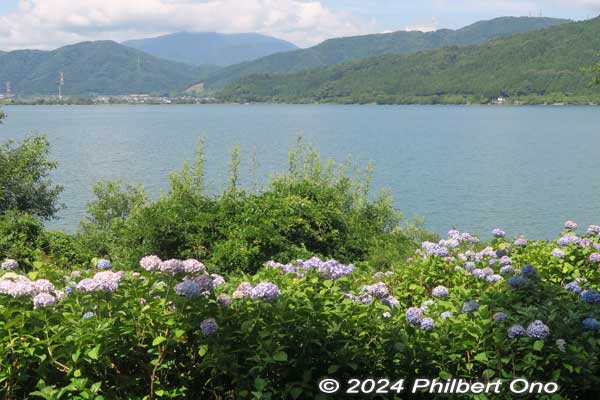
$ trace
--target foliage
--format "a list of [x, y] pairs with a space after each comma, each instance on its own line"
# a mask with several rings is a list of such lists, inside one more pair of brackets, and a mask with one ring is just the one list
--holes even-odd
[[59, 209], [58, 198], [62, 190], [60, 186], [54, 185], [50, 178], [51, 171], [56, 168], [56, 163], [48, 160], [49, 146], [47, 139], [43, 136], [26, 137], [20, 145], [15, 145], [12, 140], [0, 145], [0, 213], [10, 210], [16, 210], [45, 219], [52, 219]]
[[[350, 273], [335, 280], [326, 278], [315, 259], [284, 266], [273, 262], [251, 275], [234, 273], [203, 296], [187, 297], [176, 289], [186, 274], [144, 270], [136, 263], [114, 263], [113, 269], [124, 269], [117, 286], [109, 290], [84, 291], [76, 289], [55, 305], [32, 307], [31, 297], [13, 297], [0, 293], [0, 393], [7, 398], [155, 399], [159, 398], [320, 399], [317, 383], [322, 377], [334, 377], [343, 382], [352, 377], [387, 377], [392, 380], [404, 378], [407, 383], [418, 377], [445, 379], [452, 377], [484, 382], [499, 379], [506, 385], [497, 398], [514, 398], [506, 387], [514, 377], [525, 377], [531, 381], [558, 382], [560, 390], [554, 398], [590, 398], [598, 394], [600, 341], [597, 331], [585, 329], [582, 319], [599, 316], [598, 304], [587, 304], [579, 294], [566, 290], [563, 284], [577, 279], [585, 290], [599, 289], [599, 269], [589, 257], [599, 245], [597, 232], [561, 247], [565, 253], [563, 260], [552, 256], [555, 241], [531, 241], [524, 247], [502, 237], [486, 243], [440, 241], [439, 247], [446, 243], [449, 257], [424, 254], [434, 244], [425, 244], [422, 253], [383, 272], [361, 263]], [[506, 281], [491, 283], [466, 270], [468, 259], [479, 270], [491, 266], [496, 274], [507, 261], [501, 255], [508, 257], [517, 274], [528, 276], [533, 285], [514, 290]], [[49, 278], [58, 286], [54, 292], [93, 275], [95, 271], [72, 271], [57, 264], [37, 263], [29, 278]], [[514, 323], [526, 326], [538, 319], [550, 330], [546, 338], [524, 336], [511, 339], [506, 333]], [[242, 280], [255, 287], [262, 281], [276, 284], [279, 292], [266, 301], [254, 296], [254, 289], [246, 296], [234, 295]], [[424, 317], [432, 318], [435, 326], [429, 330], [409, 322], [405, 314], [409, 307], [420, 307]], [[465, 302], [476, 300], [480, 306], [472, 312], [463, 311]], [[493, 318], [498, 311], [507, 314], [507, 320]], [[207, 319], [214, 318], [217, 325], [208, 330]], [[444, 284], [447, 293], [433, 289]], [[452, 312], [450, 318], [441, 318], [442, 312]], [[391, 392], [388, 398], [404, 398]], [[537, 271], [525, 267], [530, 262]]]
[[209, 88], [218, 89], [249, 75], [260, 74], [282, 74], [292, 73], [389, 54], [408, 54], [451, 46], [461, 46], [477, 44], [496, 38], [510, 36], [514, 34], [538, 30], [569, 22], [563, 19], [528, 17], [502, 17], [486, 21], [481, 21], [457, 30], [443, 29], [434, 32], [404, 31], [329, 39], [313, 47], [275, 54], [255, 60], [227, 67], [210, 74], [204, 82]]
[[65, 84], [62, 90], [64, 95], [75, 95], [82, 96], [96, 94], [108, 94], [112, 95], [137, 93], [166, 94], [173, 90], [181, 91], [197, 81], [201, 80], [205, 73], [212, 71], [214, 67], [197, 67], [163, 60], [134, 49], [109, 41], [98, 41], [96, 42], [85, 42], [60, 48], [52, 51], [20, 50], [0, 54], [0, 76], [11, 81], [13, 93], [20, 96], [33, 95], [57, 95], [60, 71], [64, 73]]
[[13, 210], [0, 213], [0, 260], [4, 260], [5, 258], [18, 259], [26, 265], [31, 265], [35, 259], [40, 256], [39, 245], [40, 238], [43, 234], [44, 229], [38, 218], [28, 214]]
[[260, 74], [246, 77], [226, 87], [219, 95], [223, 100], [238, 101], [367, 103], [449, 102], [488, 102], [499, 97], [519, 99], [525, 97], [545, 102], [552, 96], [558, 95], [567, 101], [572, 97], [584, 98], [587, 102], [600, 100], [600, 93], [597, 88], [590, 87], [587, 79], [581, 68], [594, 62], [600, 43], [600, 17], [588, 21], [558, 25], [542, 31], [526, 33], [493, 40], [476, 46], [451, 47], [408, 55], [387, 55], [344, 64], [286, 75]]

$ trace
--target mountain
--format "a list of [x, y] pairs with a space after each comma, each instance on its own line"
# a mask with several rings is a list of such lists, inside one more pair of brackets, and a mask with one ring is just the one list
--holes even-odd
[[173, 34], [151, 38], [127, 41], [122, 44], [144, 51], [158, 57], [174, 61], [198, 65], [209, 64], [223, 66], [235, 64], [263, 57], [275, 53], [298, 49], [291, 43], [272, 37], [254, 33], [236, 34], [178, 32]]
[[64, 81], [63, 94], [68, 95], [153, 93], [167, 93], [173, 91], [181, 91], [193, 83], [203, 79], [206, 74], [215, 70], [214, 66], [199, 67], [163, 60], [140, 51], [111, 41], [97, 41], [95, 42], [85, 42], [60, 48], [52, 51], [20, 50], [0, 54], [0, 77], [4, 80], [11, 80], [13, 94], [21, 95], [49, 95], [57, 93], [59, 73], [64, 71]]
[[247, 77], [227, 87], [220, 95], [223, 99], [245, 101], [282, 101], [293, 102], [314, 101], [337, 102], [372, 102], [389, 103], [418, 102], [429, 96], [474, 96], [480, 99], [491, 99], [500, 96], [542, 96], [556, 93], [565, 95], [600, 94], [600, 88], [589, 86], [591, 78], [580, 69], [595, 63], [600, 49], [600, 17], [587, 21], [558, 25], [544, 30], [514, 35], [510, 37], [497, 39], [478, 45], [462, 47], [458, 46], [406, 55], [388, 55], [287, 75], [264, 74]]
[[502, 17], [491, 20], [478, 22], [458, 30], [444, 29], [432, 32], [408, 31], [340, 38], [327, 40], [311, 48], [270, 55], [257, 60], [226, 67], [213, 74], [204, 82], [207, 87], [214, 88], [220, 88], [233, 81], [252, 74], [269, 73], [291, 73], [387, 54], [405, 54], [451, 46], [462, 46], [482, 43], [491, 39], [508, 36], [518, 33], [528, 32], [547, 28], [553, 26], [570, 22], [571, 21], [563, 19], [528, 17]]

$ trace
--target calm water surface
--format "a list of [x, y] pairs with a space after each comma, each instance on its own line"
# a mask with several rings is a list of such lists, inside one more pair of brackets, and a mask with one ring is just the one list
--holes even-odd
[[9, 117], [0, 127], [0, 141], [20, 138], [33, 131], [47, 134], [52, 146], [52, 157], [60, 163], [53, 178], [65, 187], [62, 199], [67, 207], [50, 226], [73, 231], [85, 214], [85, 202], [90, 199], [92, 185], [99, 180], [120, 178], [142, 184], [154, 198], [168, 187], [168, 173], [181, 167], [184, 160], [192, 160], [199, 135], [206, 137], [207, 176], [210, 190], [218, 192], [226, 183], [230, 148], [237, 144], [242, 150], [245, 185], [250, 185], [249, 160], [254, 146], [258, 155], [258, 178], [264, 182], [274, 172], [286, 167], [288, 151], [300, 134], [324, 155], [342, 161], [349, 155], [359, 162], [373, 161], [374, 166], [373, 189], [387, 188], [393, 194], [396, 206], [409, 218], [414, 215], [426, 217], [426, 227], [442, 234], [452, 227], [487, 235], [494, 226], [502, 227], [511, 235], [525, 234], [530, 237], [547, 238], [559, 231], [565, 218], [573, 218], [582, 225], [600, 222], [600, 110], [595, 107], [398, 106], [270, 105], [211, 105], [143, 106], [112, 105], [108, 106], [10, 106], [4, 108]]

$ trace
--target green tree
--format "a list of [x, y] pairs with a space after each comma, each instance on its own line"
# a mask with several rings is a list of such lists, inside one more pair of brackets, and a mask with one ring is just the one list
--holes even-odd
[[0, 123], [2, 123], [2, 121], [5, 117], [5, 116], [4, 112], [0, 109]]
[[62, 187], [54, 184], [50, 178], [50, 172], [56, 168], [57, 164], [48, 159], [49, 151], [49, 144], [45, 136], [34, 136], [25, 138], [21, 144], [17, 145], [11, 140], [0, 145], [0, 214], [10, 210], [16, 210], [45, 219], [52, 219], [62, 206], [58, 202]]

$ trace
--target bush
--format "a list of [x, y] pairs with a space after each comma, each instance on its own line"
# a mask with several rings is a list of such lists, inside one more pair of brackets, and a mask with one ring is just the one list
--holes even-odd
[[17, 259], [30, 266], [35, 259], [39, 258], [43, 254], [39, 249], [39, 241], [43, 233], [43, 226], [37, 218], [30, 215], [16, 211], [8, 211], [0, 214], [0, 261], [6, 258]]

